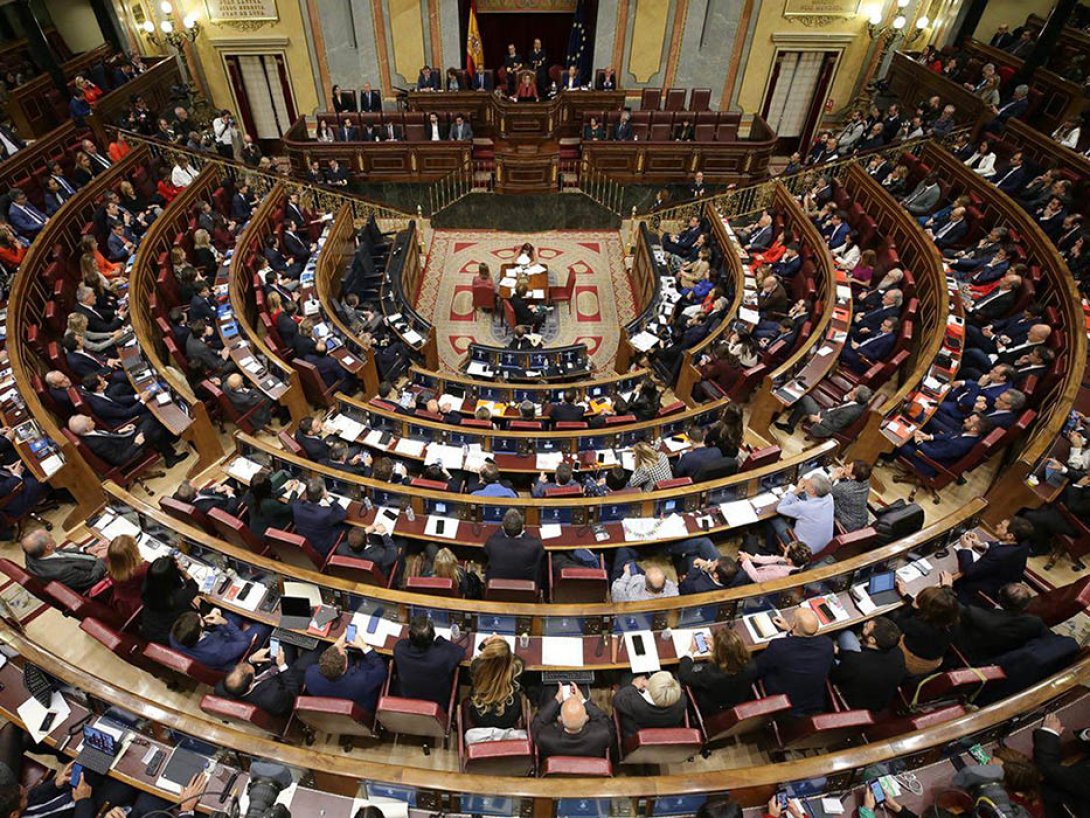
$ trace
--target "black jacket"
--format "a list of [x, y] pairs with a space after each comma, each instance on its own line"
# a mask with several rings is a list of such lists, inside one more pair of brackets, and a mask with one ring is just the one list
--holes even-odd
[[840, 651], [838, 662], [829, 675], [851, 708], [879, 711], [887, 707], [893, 699], [906, 673], [904, 655], [898, 645], [887, 651], [864, 647], [861, 651]]
[[827, 636], [802, 637], [788, 636], [772, 641], [757, 659], [758, 674], [764, 681], [766, 693], [770, 695], [782, 693], [790, 697], [792, 704], [792, 713], [796, 715], [808, 715], [823, 712], [825, 708], [825, 683], [833, 663], [833, 643]]
[[645, 699], [634, 685], [628, 684], [619, 689], [613, 699], [613, 709], [619, 713], [622, 732], [625, 736], [632, 735], [644, 728], [667, 728], [678, 727], [683, 724], [687, 703], [686, 697], [682, 696], [673, 705], [666, 707], [657, 706]]
[[518, 537], [508, 537], [502, 529], [489, 536], [484, 547], [487, 559], [486, 580], [497, 579], [531, 580], [540, 584], [544, 576], [545, 552], [541, 539], [524, 534]]
[[954, 636], [954, 643], [970, 662], [982, 663], [1022, 646], [1027, 642], [1043, 635], [1047, 630], [1042, 620], [1034, 615], [997, 609], [989, 609], [971, 605], [962, 607], [960, 621]]
[[604, 757], [613, 740], [612, 724], [608, 716], [591, 702], [585, 702], [589, 720], [578, 734], [568, 734], [558, 722], [560, 705], [555, 699], [551, 699], [538, 713], [533, 722], [533, 732], [539, 755], [543, 759], [555, 755], [586, 757]]
[[724, 672], [717, 666], [709, 662], [697, 663], [690, 657], [683, 657], [680, 662], [678, 675], [681, 682], [693, 689], [698, 704], [704, 716], [726, 709], [753, 698], [752, 685], [757, 676], [756, 664], [751, 660], [740, 673], [731, 675]]
[[425, 649], [414, 647], [408, 639], [401, 639], [395, 645], [393, 651], [395, 666], [397, 670], [396, 686], [398, 695], [406, 697], [433, 701], [445, 708], [449, 701], [453, 674], [465, 656], [465, 650], [442, 637], [436, 637], [435, 641]]

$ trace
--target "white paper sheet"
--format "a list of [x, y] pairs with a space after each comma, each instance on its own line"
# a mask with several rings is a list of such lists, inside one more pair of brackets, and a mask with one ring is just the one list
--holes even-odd
[[565, 455], [561, 452], [543, 452], [536, 455], [535, 466], [539, 471], [554, 472], [563, 461]]
[[[676, 656], [680, 657], [689, 653], [690, 649], [693, 645], [693, 641], [695, 634], [702, 633], [709, 648], [712, 646], [712, 635], [709, 628], [698, 628], [694, 629], [680, 628], [671, 629], [671, 636], [673, 643]], [[694, 655], [701, 656], [705, 656], [710, 655], [710, 650], [706, 653], [699, 653]]]
[[[650, 630], [624, 632], [624, 637], [628, 658], [632, 672], [638, 674], [656, 672], [661, 668], [655, 636]], [[637, 635], [641, 636], [645, 654], [639, 657], [636, 653], [632, 639]]]
[[427, 444], [423, 441], [415, 440], [407, 438], [400, 438], [394, 448], [395, 453], [413, 457], [420, 457], [423, 453]]
[[375, 618], [372, 614], [358, 613], [353, 614], [351, 621], [356, 627], [358, 636], [367, 644], [373, 647], [383, 647], [388, 636], [398, 637], [403, 627], [398, 623], [379, 616], [373, 633], [369, 633], [368, 629]]
[[564, 637], [544, 636], [542, 640], [542, 663], [547, 666], [566, 667], [583, 667], [583, 640], [578, 637]]
[[339, 437], [349, 442], [355, 442], [366, 428], [365, 425], [344, 414], [340, 414], [328, 422], [331, 427], [335, 430]]
[[[771, 620], [780, 613], [774, 610], [748, 615], [743, 617], [743, 622], [752, 640], [756, 643], [766, 643], [778, 638], [786, 636], [786, 632], [781, 630], [773, 625]], [[768, 619], [768, 629], [775, 632], [768, 636], [763, 636], [758, 630], [754, 621], [763, 621]]]
[[[49, 708], [45, 708], [33, 697], [28, 698], [24, 703], [17, 708], [17, 714], [36, 743], [40, 742], [47, 736], [59, 729], [68, 717], [71, 711], [67, 702], [60, 692], [53, 692]], [[39, 729], [47, 715], [52, 712], [56, 714], [49, 730], [44, 732]]]
[[[455, 518], [442, 516], [430, 515], [427, 520], [425, 528], [425, 532], [427, 536], [440, 537], [447, 539], [453, 539], [456, 537], [459, 524], [459, 520]], [[441, 519], [444, 524], [443, 530], [440, 534], [438, 530], [438, 524]]]
[[729, 527], [738, 527], [758, 522], [759, 518], [751, 503], [747, 500], [740, 500], [720, 504], [719, 509]]
[[133, 523], [123, 516], [116, 516], [105, 528], [101, 529], [100, 533], [103, 538], [108, 540], [112, 540], [118, 536], [125, 535], [136, 537], [142, 532], [139, 526]]
[[561, 536], [562, 532], [562, 526], [559, 524], [542, 524], [539, 528], [539, 536], [543, 541], [557, 538]]
[[425, 462], [429, 464], [438, 463], [448, 470], [462, 468], [465, 455], [462, 446], [437, 443], [429, 443], [425, 451]]
[[386, 432], [379, 430], [372, 430], [364, 439], [364, 444], [370, 447], [382, 450], [388, 449], [388, 445], [384, 447], [381, 442], [382, 437]]

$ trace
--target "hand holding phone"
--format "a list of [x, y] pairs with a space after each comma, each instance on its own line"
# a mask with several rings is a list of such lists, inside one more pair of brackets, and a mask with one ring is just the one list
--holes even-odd
[[357, 632], [357, 626], [353, 623], [347, 626], [345, 634], [345, 638], [347, 643], [351, 644], [356, 640]]

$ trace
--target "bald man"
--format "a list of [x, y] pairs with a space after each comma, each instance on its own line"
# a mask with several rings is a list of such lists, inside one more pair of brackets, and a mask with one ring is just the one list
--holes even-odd
[[677, 583], [667, 578], [661, 567], [654, 565], [650, 566], [645, 570], [640, 568], [637, 562], [637, 553], [634, 549], [624, 547], [617, 549], [614, 559], [611, 589], [611, 600], [616, 601], [637, 601], [677, 596], [679, 592]]
[[[539, 755], [542, 759], [555, 755], [563, 756], [604, 757], [613, 740], [613, 731], [611, 719], [590, 701], [583, 699], [582, 691], [575, 685], [558, 685], [557, 694], [540, 709], [533, 722], [533, 733]], [[570, 697], [564, 700], [566, 693]]]
[[825, 711], [825, 686], [834, 658], [833, 642], [826, 636], [818, 635], [820, 623], [815, 613], [808, 609], [798, 609], [791, 624], [780, 615], [772, 619], [777, 627], [789, 634], [785, 637], [773, 640], [757, 659], [757, 674], [763, 679], [767, 695], [786, 694], [791, 699], [793, 715], [804, 716]]

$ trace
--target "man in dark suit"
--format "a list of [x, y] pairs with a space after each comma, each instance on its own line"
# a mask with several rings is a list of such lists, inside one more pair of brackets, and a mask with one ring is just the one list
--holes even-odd
[[356, 127], [352, 124], [351, 120], [346, 117], [340, 120], [340, 124], [334, 132], [334, 137], [335, 141], [344, 142], [353, 142], [358, 140], [358, 132]]
[[718, 446], [718, 438], [712, 427], [708, 426], [704, 429], [700, 444], [681, 456], [674, 468], [674, 477], [694, 477], [704, 468], [717, 462], [722, 456]]
[[621, 112], [618, 124], [614, 130], [613, 137], [614, 141], [631, 141], [633, 138], [633, 133], [630, 110], [626, 108]]
[[472, 88], [476, 90], [489, 92], [493, 90], [493, 79], [491, 74], [483, 69], [479, 68], [475, 72], [472, 81]]
[[818, 439], [826, 439], [847, 428], [859, 418], [865, 410], [873, 394], [868, 386], [858, 385], [848, 391], [840, 404], [824, 409], [808, 394], [803, 396], [792, 408], [791, 413], [786, 423], [776, 422], [776, 426], [786, 432], [793, 434], [797, 425], [803, 418], [807, 418], [811, 424], [807, 433], [812, 437]]
[[649, 677], [641, 674], [634, 677], [630, 684], [622, 685], [613, 696], [613, 711], [619, 715], [623, 736], [635, 735], [640, 729], [669, 728], [682, 726], [688, 702], [678, 682], [669, 671], [660, 670]]
[[830, 674], [830, 680], [835, 684], [850, 708], [882, 711], [892, 702], [906, 673], [904, 656], [899, 646], [901, 631], [893, 621], [886, 617], [880, 617], [865, 622], [859, 638], [847, 630], [838, 641], [838, 658]]
[[501, 528], [490, 536], [486, 542], [484, 548], [487, 561], [486, 580], [498, 579], [532, 580], [540, 585], [545, 576], [546, 559], [542, 541], [525, 533], [524, 517], [518, 509], [511, 508], [505, 513]]
[[335, 358], [328, 355], [328, 346], [326, 341], [322, 340], [316, 342], [313, 353], [304, 356], [305, 361], [315, 366], [326, 387], [335, 387], [337, 392], [354, 392], [356, 388], [353, 375], [344, 369]]
[[298, 326], [293, 317], [297, 314], [298, 308], [294, 301], [285, 301], [281, 313], [277, 316], [276, 323], [277, 332], [283, 345], [290, 349], [294, 347], [295, 339], [298, 333]]
[[236, 370], [228, 349], [215, 350], [212, 345], [215, 329], [209, 324], [199, 319], [189, 323], [190, 332], [185, 345], [185, 357], [191, 364], [198, 363], [209, 373], [217, 377], [221, 377]]
[[255, 207], [257, 202], [255, 197], [251, 194], [251, 190], [249, 184], [244, 181], [241, 181], [232, 199], [231, 208], [231, 218], [239, 224], [247, 223], [252, 215], [253, 208]]
[[218, 509], [234, 516], [239, 512], [240, 500], [231, 486], [226, 484], [214, 484], [200, 490], [187, 479], [182, 481], [173, 494], [174, 499], [195, 507], [202, 512], [207, 513], [214, 508]]
[[[347, 643], [345, 630], [335, 642], [323, 651], [317, 663], [306, 669], [304, 679], [308, 695], [352, 701], [365, 711], [373, 712], [377, 704], [379, 693], [386, 678], [386, 666], [383, 660], [363, 639], [359, 632], [351, 644]], [[354, 648], [354, 656], [349, 656], [348, 647]]]
[[617, 81], [613, 67], [607, 67], [597, 77], [595, 81], [595, 89], [601, 91], [610, 91], [617, 89]]
[[241, 374], [236, 372], [229, 375], [223, 384], [222, 390], [225, 396], [239, 414], [245, 414], [256, 407], [260, 407], [250, 418], [250, 422], [257, 428], [263, 428], [270, 423], [273, 408], [271, 400], [256, 389], [246, 386]]
[[1014, 371], [1011, 366], [1004, 364], [996, 364], [976, 381], [968, 380], [951, 382], [952, 390], [945, 396], [936, 413], [956, 422], [957, 427], [968, 414], [983, 412], [991, 408], [998, 397], [1013, 386]]
[[60, 549], [51, 535], [45, 529], [35, 529], [24, 535], [20, 543], [25, 557], [25, 565], [27, 572], [44, 582], [56, 581], [79, 593], [85, 593], [105, 576], [106, 564], [96, 553], [85, 553], [74, 548]]
[[57, 181], [50, 176], [45, 182], [46, 190], [44, 197], [44, 202], [47, 216], [51, 216], [58, 211], [63, 204], [69, 199], [71, 195], [61, 189]]
[[316, 248], [316, 244], [309, 242], [299, 231], [299, 225], [294, 220], [289, 218], [283, 223], [282, 242], [284, 255], [293, 263], [305, 265]]
[[965, 217], [966, 211], [964, 207], [956, 207], [951, 212], [948, 220], [944, 225], [936, 230], [928, 230], [929, 235], [931, 235], [936, 246], [941, 252], [947, 250], [964, 238], [968, 231], [968, 223]]
[[215, 694], [222, 697], [249, 703], [274, 716], [285, 717], [291, 714], [296, 697], [302, 692], [307, 668], [318, 661], [320, 653], [316, 650], [303, 653], [291, 664], [282, 645], [275, 657], [269, 657], [267, 648], [262, 648], [250, 656], [248, 661], [235, 665], [214, 689]]
[[1008, 273], [1002, 278], [994, 289], [986, 295], [976, 300], [967, 309], [970, 322], [978, 325], [982, 325], [1007, 316], [1017, 301], [1017, 291], [1022, 282], [1021, 276], [1015, 273]]
[[348, 172], [347, 168], [341, 166], [336, 159], [330, 159], [326, 170], [324, 173], [324, 179], [326, 184], [338, 187], [346, 187], [348, 184]]
[[791, 625], [778, 615], [774, 621], [777, 627], [789, 633], [786, 637], [772, 640], [756, 660], [758, 677], [763, 680], [767, 695], [788, 694], [792, 704], [791, 713], [798, 716], [815, 714], [825, 711], [825, 684], [833, 664], [834, 654], [833, 643], [829, 638], [818, 634], [820, 623], [814, 611], [800, 607]]
[[311, 416], [307, 416], [301, 420], [295, 434], [295, 440], [303, 448], [308, 459], [318, 462], [328, 459], [330, 451], [330, 444], [323, 436], [323, 429], [319, 420]]
[[216, 314], [216, 306], [212, 299], [211, 287], [206, 278], [201, 280], [195, 287], [195, 292], [190, 302], [189, 317], [190, 323], [196, 320], [202, 320], [209, 324], [214, 321]]
[[234, 622], [225, 618], [218, 608], [213, 610], [203, 618], [197, 611], [187, 611], [178, 617], [171, 628], [169, 646], [176, 651], [214, 670], [228, 671], [253, 647], [268, 636], [268, 627], [257, 624], [245, 631]]
[[1007, 121], [1013, 118], [1022, 118], [1027, 111], [1029, 106], [1028, 96], [1029, 90], [1029, 85], [1021, 84], [1016, 87], [1010, 100], [1000, 106], [992, 106], [991, 110], [995, 117], [985, 126], [984, 132], [1001, 133], [1005, 128]]
[[1043, 793], [1047, 816], [1058, 816], [1073, 814], [1081, 818], [1086, 818], [1090, 801], [1090, 756], [1083, 755], [1081, 759], [1072, 764], [1064, 764], [1061, 740], [1064, 726], [1055, 712], [1045, 716], [1041, 727], [1033, 732], [1034, 764], [1044, 779]]
[[533, 721], [533, 734], [539, 757], [543, 760], [552, 756], [604, 757], [613, 742], [613, 727], [609, 717], [589, 700], [584, 700], [581, 689], [571, 684], [568, 689], [569, 697], [565, 700], [563, 686], [558, 685], [557, 695], [541, 707]]
[[403, 136], [401, 126], [387, 120], [382, 126], [382, 135], [383, 141], [403, 141]]
[[840, 363], [856, 374], [862, 374], [868, 371], [875, 363], [884, 361], [892, 351], [896, 343], [898, 327], [894, 319], [887, 317], [879, 326], [878, 330], [861, 341], [849, 339], [841, 352]]
[[1022, 517], [1016, 516], [999, 522], [995, 531], [997, 539], [993, 541], [985, 541], [974, 531], [969, 531], [961, 537], [956, 548], [960, 576], [952, 585], [963, 604], [979, 604], [978, 592], [994, 599], [1001, 588], [1009, 583], [1021, 582], [1029, 555], [1034, 534], [1033, 523]]
[[79, 437], [92, 453], [110, 466], [121, 466], [134, 460], [149, 446], [155, 448], [164, 459], [165, 465], [170, 468], [186, 459], [189, 455], [188, 448], [180, 454], [175, 453], [164, 428], [151, 414], [112, 432], [98, 430], [93, 419], [84, 415], [73, 415], [68, 422], [68, 429]]
[[1016, 197], [1029, 180], [1030, 174], [1024, 163], [1022, 151], [1015, 151], [1011, 156], [1006, 168], [992, 177], [993, 183], [1001, 190], [1009, 195]]
[[416, 86], [417, 90], [423, 90], [440, 91], [440, 79], [438, 71], [433, 71], [430, 66], [425, 65], [419, 73]]
[[1011, 253], [1005, 245], [1000, 245], [988, 258], [984, 258], [964, 264], [954, 272], [959, 281], [973, 286], [980, 287], [998, 280], [1005, 274], [1011, 265]]
[[924, 455], [943, 466], [950, 466], [969, 453], [992, 429], [991, 423], [979, 415], [973, 414], [965, 418], [961, 429], [958, 433], [938, 431], [930, 433], [917, 429], [911, 441], [898, 448], [894, 454], [905, 458], [918, 473], [926, 477], [933, 477], [937, 473], [933, 467], [919, 458], [918, 453]]
[[365, 83], [360, 93], [360, 112], [380, 112], [382, 109], [382, 103], [380, 91], [373, 90], [370, 83]]
[[554, 421], [573, 422], [580, 422], [584, 420], [586, 408], [576, 402], [578, 393], [573, 389], [566, 389], [563, 395], [563, 401], [558, 403], [552, 403], [548, 413], [550, 418]]
[[692, 216], [686, 228], [679, 233], [663, 235], [661, 243], [665, 253], [681, 254], [687, 251], [695, 242], [700, 233], [700, 221], [698, 216]]
[[1015, 41], [1014, 36], [1010, 33], [1008, 24], [1000, 24], [989, 42], [992, 47], [999, 49], [1005, 49]]
[[876, 308], [857, 313], [853, 317], [853, 325], [850, 336], [853, 340], [861, 342], [877, 334], [886, 320], [891, 319], [895, 321], [899, 319], [903, 300], [903, 292], [899, 289], [889, 289], [881, 297], [880, 305]]
[[969, 605], [963, 605], [953, 643], [972, 664], [983, 664], [1012, 650], [1022, 647], [1029, 641], [1048, 634], [1048, 630], [1041, 618], [1024, 612], [1033, 596], [1029, 588], [1022, 582], [1011, 582], [1000, 587], [996, 599], [1000, 608], [982, 607], [979, 598]]
[[83, 378], [79, 391], [81, 397], [94, 417], [106, 424], [113, 426], [129, 420], [134, 420], [148, 414], [148, 407], [141, 401], [151, 396], [147, 394], [137, 396], [132, 394], [124, 395], [109, 395], [109, 380], [99, 371], [87, 375]]
[[790, 245], [785, 248], [784, 253], [780, 260], [772, 264], [772, 273], [781, 279], [781, 281], [786, 281], [792, 278], [798, 273], [801, 268], [802, 260], [796, 245]]
[[465, 650], [442, 637], [437, 637], [431, 619], [417, 612], [410, 621], [408, 637], [399, 640], [393, 647], [394, 664], [397, 672], [395, 694], [403, 697], [433, 701], [445, 709], [449, 703], [453, 677], [465, 655]]
[[307, 538], [310, 543], [323, 557], [329, 554], [345, 530], [344, 522], [347, 516], [346, 510], [329, 495], [321, 478], [311, 478], [306, 485], [305, 497], [292, 502], [292, 510], [296, 533]]

